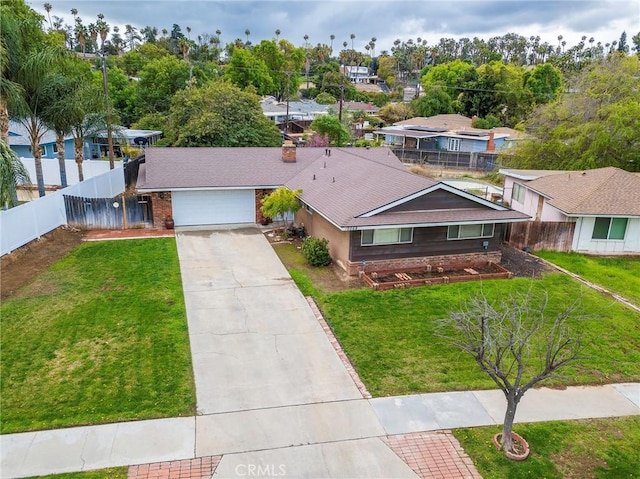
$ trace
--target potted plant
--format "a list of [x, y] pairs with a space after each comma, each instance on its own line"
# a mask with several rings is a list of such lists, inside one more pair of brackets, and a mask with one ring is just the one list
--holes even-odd
[[165, 219], [164, 224], [166, 229], [173, 229], [175, 224], [174, 221], [173, 217], [171, 215], [167, 215]]

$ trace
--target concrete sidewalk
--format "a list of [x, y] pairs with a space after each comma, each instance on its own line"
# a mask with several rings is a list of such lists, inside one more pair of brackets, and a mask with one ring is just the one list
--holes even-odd
[[[372, 439], [408, 433], [496, 424], [501, 424], [505, 406], [503, 395], [499, 390], [488, 390], [417, 395], [344, 401], [314, 405], [208, 415], [191, 418], [162, 419], [5, 435], [0, 436], [0, 469], [2, 478], [22, 477], [184, 459], [212, 455], [222, 455], [224, 470], [241, 461], [255, 463], [262, 457], [288, 464], [300, 452], [314, 457], [320, 451], [332, 450], [331, 444], [345, 444], [344, 455], [349, 451], [363, 453], [362, 448], [370, 445], [372, 451], [379, 451], [380, 445]], [[516, 423], [640, 415], [640, 382], [599, 386], [571, 387], [564, 390], [542, 388], [529, 391], [518, 409]], [[395, 468], [401, 468], [392, 457], [383, 454]], [[351, 426], [345, 426], [345, 414], [352, 416]], [[382, 424], [382, 430], [371, 413], [370, 406]], [[291, 462], [289, 471], [298, 470]], [[352, 426], [354, 422], [360, 425], [356, 431]]]

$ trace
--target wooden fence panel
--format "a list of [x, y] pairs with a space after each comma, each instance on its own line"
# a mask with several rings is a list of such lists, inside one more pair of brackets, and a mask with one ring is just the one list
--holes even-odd
[[572, 247], [573, 237], [575, 229], [575, 222], [545, 222], [529, 221], [531, 222], [516, 223], [510, 224], [506, 232], [505, 241], [512, 246], [519, 249], [528, 247], [534, 250], [550, 250], [564, 252], [570, 252]]
[[[125, 212], [123, 208], [122, 196], [111, 198], [89, 198], [64, 195], [65, 208], [68, 224], [84, 229], [125, 229]], [[148, 197], [132, 195], [125, 197], [126, 215], [126, 228], [138, 228], [152, 225], [151, 204]]]

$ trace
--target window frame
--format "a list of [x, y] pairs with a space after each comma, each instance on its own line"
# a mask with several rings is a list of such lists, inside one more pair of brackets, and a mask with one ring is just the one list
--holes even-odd
[[[493, 238], [495, 234], [495, 223], [481, 223], [483, 224], [462, 225], [449, 225], [447, 228], [447, 240], [450, 241], [464, 240], [486, 238]], [[481, 234], [480, 236], [460, 236], [460, 233], [464, 227], [478, 226], [479, 225], [482, 227]], [[455, 236], [452, 235], [452, 228], [457, 228], [457, 235]], [[491, 226], [490, 233], [486, 232], [486, 227]]]
[[[378, 229], [373, 229], [361, 230], [361, 246], [365, 247], [374, 246], [390, 245], [399, 244], [409, 244], [413, 243], [414, 228], [380, 228]], [[388, 232], [392, 230], [397, 230], [397, 240], [393, 241], [384, 241], [376, 242], [376, 231], [383, 231]], [[372, 231], [371, 243], [364, 243], [364, 234]], [[402, 241], [402, 235], [403, 237], [402, 231], [409, 231], [409, 239]]]
[[448, 138], [448, 143], [447, 145], [448, 151], [453, 151], [460, 152], [461, 140], [460, 138]]
[[[625, 241], [626, 236], [626, 232], [628, 228], [628, 218], [624, 217], [595, 217], [594, 222], [591, 239], [598, 241]], [[616, 220], [620, 221], [624, 221], [624, 229], [623, 233], [622, 238], [611, 238], [611, 234], [614, 224]], [[595, 236], [599, 220], [603, 221], [607, 221], [607, 229], [606, 236], [605, 238]]]
[[526, 191], [525, 187], [521, 184], [519, 183], [515, 183], [513, 184], [512, 193], [512, 199], [511, 197], [512, 202], [516, 201], [521, 204], [525, 204], [524, 203]]

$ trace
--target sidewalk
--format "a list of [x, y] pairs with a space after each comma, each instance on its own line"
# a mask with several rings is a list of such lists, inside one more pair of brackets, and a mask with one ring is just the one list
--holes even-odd
[[[338, 443], [356, 451], [365, 443], [382, 441], [387, 444], [398, 443], [398, 435], [484, 425], [501, 424], [505, 406], [504, 395], [498, 390], [428, 394], [332, 402], [319, 407], [328, 407], [326, 420], [334, 426], [330, 435], [318, 428], [318, 416], [302, 414], [285, 425], [277, 408], [251, 412], [263, 418], [247, 420], [249, 412], [217, 414], [188, 418], [162, 419], [5, 435], [0, 436], [2, 478], [19, 477], [191, 459], [198, 457], [221, 456], [234, 464], [245, 464], [266, 455], [263, 433], [269, 431], [269, 443], [280, 443], [280, 447], [268, 451], [281, 451], [275, 462], [279, 464], [289, 457], [315, 454], [314, 447], [324, 453], [335, 450], [329, 445]], [[531, 422], [640, 415], [640, 382], [599, 386], [570, 387], [564, 390], [542, 388], [528, 391], [518, 410], [516, 422]], [[381, 432], [373, 425], [362, 424], [359, 432], [341, 426], [339, 418], [332, 422], [330, 417], [344, 408], [364, 411], [370, 404], [385, 429]], [[250, 424], [256, 427], [254, 436], [235, 435], [234, 413], [246, 431]], [[212, 427], [217, 430], [216, 441], [205, 431]], [[226, 424], [224, 431], [214, 426]], [[297, 427], [307, 422], [304, 431]]]

